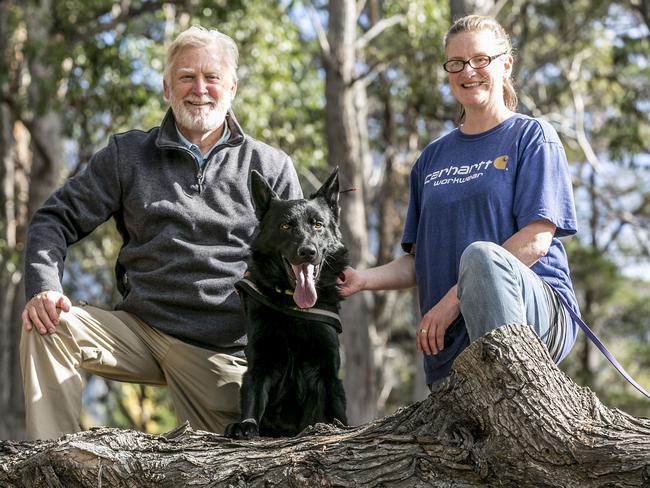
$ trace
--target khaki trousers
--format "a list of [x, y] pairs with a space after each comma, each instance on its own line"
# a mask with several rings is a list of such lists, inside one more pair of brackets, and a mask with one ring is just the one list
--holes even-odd
[[23, 329], [20, 349], [26, 412], [26, 426], [28, 439], [49, 439], [81, 430], [80, 420], [83, 384], [81, 370], [119, 381], [153, 385], [166, 385], [179, 422], [189, 421], [192, 428], [222, 433], [226, 425], [239, 420], [239, 391], [247, 363], [244, 359], [190, 345], [145, 324], [134, 315], [120, 311], [108, 311], [89, 306], [73, 307], [70, 312], [61, 314], [55, 334], [42, 336], [34, 329], [28, 332]]

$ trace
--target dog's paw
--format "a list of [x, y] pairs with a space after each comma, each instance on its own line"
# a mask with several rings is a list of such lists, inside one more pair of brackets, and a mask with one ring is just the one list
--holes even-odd
[[225, 429], [224, 436], [235, 439], [249, 439], [259, 437], [259, 428], [257, 422], [253, 419], [246, 419], [241, 422], [229, 424]]

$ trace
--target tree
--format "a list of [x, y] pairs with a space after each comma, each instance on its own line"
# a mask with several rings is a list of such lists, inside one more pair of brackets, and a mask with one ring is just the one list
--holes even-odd
[[452, 22], [459, 18], [470, 14], [483, 15], [496, 15], [495, 8], [495, 2], [492, 0], [449, 0], [451, 15], [450, 21]]
[[[368, 262], [368, 239], [366, 223], [365, 190], [364, 175], [368, 157], [366, 131], [367, 121], [362, 119], [367, 111], [365, 89], [357, 78], [356, 66], [357, 60], [357, 13], [355, 0], [330, 0], [328, 10], [329, 16], [327, 42], [322, 49], [323, 62], [326, 74], [326, 127], [329, 167], [339, 166], [342, 175], [357, 191], [346, 195], [342, 217], [342, 230], [345, 242], [351, 251], [350, 258], [353, 267], [366, 267]], [[351, 297], [342, 306], [342, 320], [348, 324], [364, 324], [360, 327], [346, 327], [343, 334], [344, 356], [344, 383], [348, 398], [348, 417], [352, 423], [359, 423], [376, 417], [374, 369], [372, 350], [373, 346], [369, 332], [373, 325], [368, 319], [370, 315], [368, 303], [362, 294]], [[354, 372], [366, 372], [362, 376]]]
[[102, 429], [65, 436], [61, 439], [36, 443], [0, 441], [0, 483], [12, 483], [33, 488], [49, 486], [157, 487], [194, 486], [289, 486], [440, 487], [519, 486], [642, 487], [650, 483], [650, 420], [636, 418], [604, 406], [591, 391], [577, 386], [557, 369], [544, 346], [529, 327], [512, 325], [494, 331], [469, 346], [455, 362], [450, 379], [425, 401], [401, 409], [393, 415], [362, 426], [346, 428], [320, 424], [310, 427], [294, 438], [235, 441], [214, 434], [192, 431], [187, 425], [160, 437], [113, 429]]
[[[20, 374], [17, 365], [20, 315], [24, 302], [22, 290], [22, 252], [25, 242], [25, 228], [33, 209], [40, 205], [53, 186], [58, 174], [58, 163], [62, 158], [62, 122], [60, 114], [53, 109], [49, 101], [58, 87], [56, 71], [47, 59], [50, 52], [53, 20], [51, 16], [52, 4], [47, 1], [34, 5], [29, 16], [22, 17], [19, 7], [12, 1], [1, 2], [0, 26], [2, 55], [2, 88], [0, 113], [2, 133], [2, 183], [3, 225], [2, 253], [0, 257], [0, 281], [4, 292], [0, 297], [0, 308], [3, 320], [0, 325], [3, 341], [3, 358], [5, 379], [2, 383], [0, 397], [5, 414], [0, 421], [0, 436], [16, 437], [21, 435], [22, 418], [24, 410]], [[25, 87], [21, 82], [28, 73], [37, 82]], [[29, 50], [32, 56], [25, 56], [25, 50]], [[28, 113], [25, 104], [31, 108]]]
[[[367, 79], [373, 74], [368, 70], [359, 72], [358, 63], [366, 63], [362, 56], [369, 42], [393, 24], [402, 20], [399, 15], [371, 27], [362, 36], [358, 36], [357, 31], [360, 16], [355, 0], [330, 0], [328, 4], [328, 30], [326, 35], [318, 19], [313, 22], [319, 36], [323, 65], [325, 70], [326, 128], [329, 167], [339, 166], [344, 183], [348, 182], [357, 191], [347, 194], [343, 202], [342, 229], [344, 239], [350, 251], [351, 264], [355, 267], [367, 267], [369, 260], [365, 177], [371, 166], [371, 156], [368, 143], [367, 97], [366, 90]], [[349, 298], [342, 306], [343, 323], [359, 325], [355, 327], [345, 327], [343, 336], [345, 377], [344, 382], [348, 397], [348, 417], [353, 424], [366, 421], [376, 416], [376, 388], [374, 356], [373, 352], [379, 345], [373, 343], [370, 333], [374, 327], [366, 297], [360, 294]]]
[[[430, 140], [432, 135], [443, 131], [443, 121], [454, 118], [453, 110], [444, 101], [439, 88], [443, 81], [436, 67], [442, 55], [442, 38], [447, 27], [448, 7], [446, 1], [433, 1], [404, 2], [399, 0], [392, 2], [382, 2], [382, 8], [369, 9], [368, 26], [377, 25], [384, 19], [404, 14], [404, 21], [392, 27], [389, 35], [378, 37], [367, 49], [367, 63], [371, 66], [385, 66], [368, 85], [368, 124], [374, 129], [370, 141], [373, 163], [372, 169], [366, 179], [368, 227], [374, 258], [370, 265], [383, 265], [403, 253], [400, 244], [409, 196], [408, 177], [410, 170], [420, 151]], [[386, 291], [373, 293], [374, 340], [380, 360], [375, 360], [375, 367], [381, 372], [378, 376], [378, 412], [386, 412], [407, 399], [421, 400], [428, 392], [419, 355], [414, 349], [413, 326], [419, 322], [420, 314], [416, 290]]]

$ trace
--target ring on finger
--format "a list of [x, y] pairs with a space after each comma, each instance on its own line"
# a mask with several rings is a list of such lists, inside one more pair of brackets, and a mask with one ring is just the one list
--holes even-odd
[[420, 330], [421, 335], [422, 334], [426, 334], [428, 331], [428, 329], [422, 328]]

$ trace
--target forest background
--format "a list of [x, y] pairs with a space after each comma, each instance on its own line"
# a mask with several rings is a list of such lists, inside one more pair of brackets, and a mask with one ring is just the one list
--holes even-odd
[[[344, 233], [356, 268], [381, 264], [400, 254], [399, 244], [408, 198], [408, 173], [425, 144], [454, 127], [458, 110], [446, 83], [442, 38], [452, 19], [467, 13], [494, 14], [512, 35], [515, 52], [514, 77], [521, 104], [518, 111], [548, 120], [561, 135], [571, 167], [579, 217], [579, 235], [563, 240], [568, 251], [574, 283], [584, 317], [633, 376], [650, 390], [650, 95], [650, 2], [646, 0], [603, 1], [595, 0], [357, 0], [306, 1], [216, 0], [119, 0], [0, 0], [0, 439], [21, 439], [24, 435], [24, 412], [18, 355], [20, 313], [24, 304], [22, 255], [28, 219], [50, 193], [67, 178], [77, 173], [111, 133], [158, 125], [167, 106], [162, 97], [162, 73], [165, 48], [178, 33], [194, 23], [218, 29], [234, 38], [240, 47], [239, 89], [233, 108], [246, 132], [291, 154], [306, 194], [311, 192], [335, 165], [341, 167], [342, 187], [358, 189], [341, 197]], [[350, 422], [361, 423], [425, 397], [420, 357], [415, 354], [414, 330], [418, 321], [417, 299], [413, 291], [358, 294], [344, 303], [343, 370]], [[163, 389], [110, 382], [90, 376], [84, 399], [84, 424], [135, 427], [152, 433], [170, 430], [176, 423]], [[117, 301], [112, 268], [121, 243], [110, 221], [69, 251], [63, 285], [71, 298], [109, 307]], [[577, 383], [593, 389], [604, 403], [638, 416], [650, 417], [649, 403], [619, 376], [581, 332], [576, 347], [560, 367]]]

